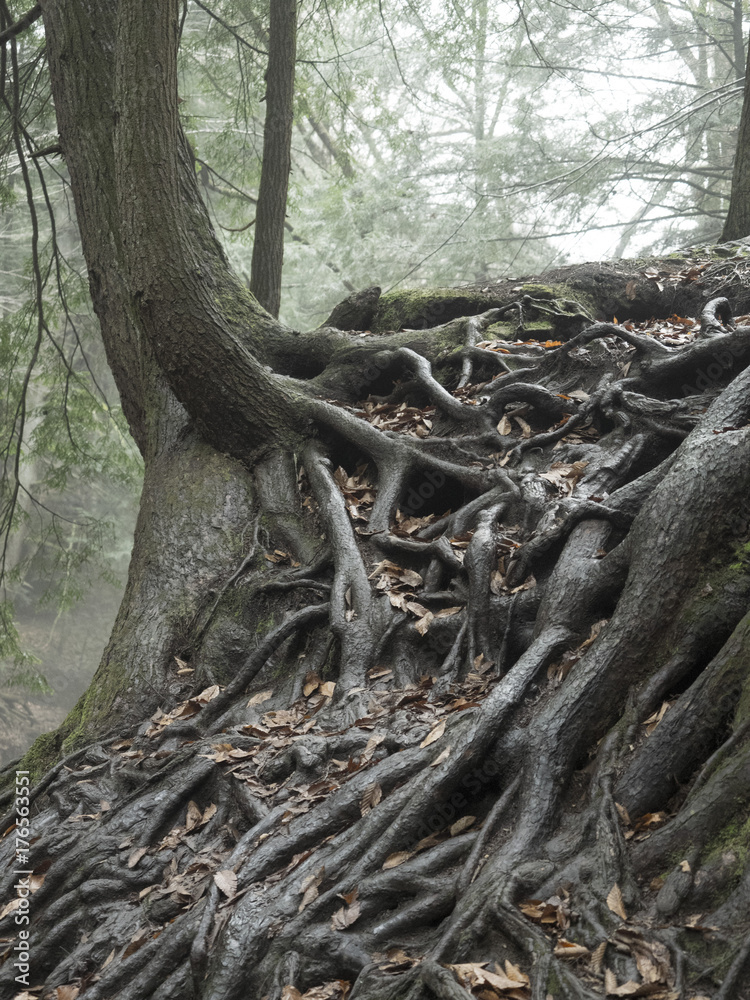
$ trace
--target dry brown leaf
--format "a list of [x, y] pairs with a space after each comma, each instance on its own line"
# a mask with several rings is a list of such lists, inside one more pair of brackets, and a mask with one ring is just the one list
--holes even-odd
[[0, 912], [0, 919], [2, 919], [10, 913], [13, 912], [20, 907], [21, 903], [21, 898], [16, 898], [9, 901]]
[[449, 831], [451, 837], [455, 837], [474, 824], [476, 820], [475, 816], [468, 815], [461, 818], [451, 825]]
[[80, 987], [72, 984], [67, 984], [56, 987], [54, 994], [55, 1000], [76, 1000], [80, 991]]
[[[505, 974], [511, 979], [522, 985], [530, 986], [530, 981], [529, 976], [521, 971], [520, 968], [515, 965], [506, 958], [504, 965], [505, 965]], [[500, 971], [499, 967], [496, 962], [496, 971]]]
[[150, 931], [147, 927], [142, 927], [135, 932], [131, 938], [121, 957], [125, 959], [138, 950], [145, 944], [148, 938], [152, 936]]
[[510, 435], [512, 430], [512, 426], [510, 418], [505, 414], [498, 423], [496, 428], [498, 433], [502, 435]]
[[326, 697], [332, 697], [335, 690], [336, 684], [335, 682], [324, 682], [320, 687], [321, 693]]
[[352, 906], [341, 908], [334, 913], [331, 922], [331, 926], [333, 930], [340, 931], [345, 929], [356, 921], [360, 915], [360, 905], [359, 901], [355, 901]]
[[192, 799], [188, 804], [186, 818], [185, 827], [186, 831], [191, 831], [201, 823], [203, 812]]
[[195, 701], [201, 704], [206, 704], [216, 698], [220, 692], [220, 688], [219, 685], [211, 685], [192, 698], [191, 701]]
[[435, 760], [431, 762], [430, 766], [433, 767], [437, 766], [450, 756], [451, 751], [451, 747], [449, 746], [443, 750]]
[[630, 942], [631, 950], [635, 958], [637, 969], [644, 983], [658, 983], [672, 986], [674, 982], [674, 973], [672, 968], [669, 950], [665, 945], [657, 941], [647, 941], [640, 937]]
[[599, 944], [592, 954], [591, 963], [592, 971], [598, 975], [601, 973], [602, 969], [608, 942], [605, 940]]
[[237, 890], [237, 877], [234, 871], [229, 869], [225, 869], [214, 873], [213, 880], [218, 889], [229, 899], [233, 898], [236, 894]]
[[130, 869], [134, 868], [140, 860], [147, 852], [149, 848], [147, 847], [140, 847], [131, 853], [128, 859], [127, 866]]
[[287, 984], [283, 988], [280, 1000], [301, 1000], [302, 995], [298, 989], [292, 985]]
[[427, 632], [431, 623], [435, 617], [430, 611], [426, 611], [426, 613], [413, 625], [420, 635], [424, 636]]
[[302, 912], [306, 906], [318, 896], [319, 887], [325, 876], [325, 867], [323, 866], [314, 874], [304, 879], [299, 890], [303, 897], [297, 912]]
[[416, 852], [410, 851], [401, 851], [392, 854], [386, 859], [382, 866], [382, 870], [388, 870], [399, 866], [414, 856]]
[[318, 986], [312, 987], [302, 994], [302, 1000], [344, 1000], [350, 991], [351, 985], [350, 981], [341, 980], [336, 980]]
[[382, 789], [381, 785], [377, 783], [373, 783], [365, 788], [364, 792], [360, 800], [360, 811], [362, 816], [367, 815], [373, 808], [379, 804], [382, 799]]
[[420, 744], [420, 749], [428, 746], [435, 742], [442, 737], [445, 731], [445, 720], [443, 720], [432, 729]]
[[257, 693], [251, 697], [247, 704], [248, 707], [254, 706], [263, 703], [271, 698], [273, 694], [273, 689], [269, 689]]
[[361, 756], [363, 760], [369, 761], [371, 759], [375, 749], [385, 740], [385, 733], [374, 733], [369, 739]]
[[615, 805], [619, 815], [623, 823], [627, 827], [631, 827], [631, 822], [627, 808], [619, 803], [615, 802]]
[[567, 960], [573, 960], [590, 955], [589, 949], [574, 942], [571, 942], [563, 938], [560, 938], [553, 952], [555, 956]]
[[532, 430], [529, 424], [519, 416], [514, 416], [513, 418], [521, 429], [523, 439], [529, 439], [532, 435]]
[[621, 890], [616, 882], [607, 897], [606, 902], [609, 909], [623, 920], [627, 920], [627, 915], [625, 910]]
[[[484, 968], [485, 963], [463, 963], [446, 966], [454, 971], [461, 982], [469, 988], [486, 984], [500, 991], [517, 990], [528, 985], [529, 979], [514, 966], [507, 964], [505, 972], [495, 963], [495, 973]], [[512, 975], [507, 975], [510, 969]]]

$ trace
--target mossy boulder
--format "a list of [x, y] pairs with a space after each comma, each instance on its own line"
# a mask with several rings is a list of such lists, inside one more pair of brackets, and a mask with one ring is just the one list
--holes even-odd
[[458, 289], [412, 289], [387, 293], [380, 297], [371, 327], [373, 334], [406, 329], [427, 329], [442, 325], [457, 318], [479, 314], [493, 308], [507, 304], [507, 300], [501, 300], [496, 296]]

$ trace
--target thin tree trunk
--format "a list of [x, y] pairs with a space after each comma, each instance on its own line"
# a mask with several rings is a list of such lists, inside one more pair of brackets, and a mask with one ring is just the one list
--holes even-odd
[[280, 307], [285, 219], [289, 176], [291, 168], [291, 146], [296, 48], [296, 0], [275, 0], [271, 5], [266, 101], [267, 109], [264, 136], [264, 148], [251, 270], [251, 291], [272, 316], [278, 317]]
[[744, 98], [736, 151], [729, 208], [727, 218], [722, 235], [722, 241], [740, 239], [750, 235], [750, 72], [746, 71]]

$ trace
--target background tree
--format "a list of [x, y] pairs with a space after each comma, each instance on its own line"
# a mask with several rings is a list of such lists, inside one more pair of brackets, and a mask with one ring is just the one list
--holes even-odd
[[743, 239], [750, 235], [750, 191], [748, 187], [748, 150], [750, 146], [750, 74], [746, 69], [744, 98], [737, 143], [729, 208], [722, 235], [724, 241]]
[[[62, 729], [39, 740], [23, 762], [33, 774], [34, 840], [24, 861], [35, 873], [31, 946], [35, 976], [97, 998], [293, 996], [302, 990], [360, 997], [591, 996], [700, 992], [715, 999], [742, 995], [746, 960], [748, 767], [748, 538], [750, 334], [714, 290], [742, 291], [712, 259], [664, 262], [669, 288], [620, 266], [569, 270], [565, 286], [533, 283], [379, 299], [367, 332], [326, 327], [301, 335], [268, 316], [232, 270], [210, 224], [178, 110], [179, 3], [42, 3], [54, 103], [97, 315], [128, 423], [144, 459], [144, 489], [128, 586], [113, 636], [92, 686]], [[15, 853], [12, 770], [3, 798], [4, 936], [24, 904], [13, 896]], [[659, 310], [704, 308], [701, 324], [636, 325]], [[625, 304], [634, 315], [628, 325], [591, 319]], [[17, 982], [8, 941], [0, 984]], [[700, 934], [700, 958], [686, 939]]]
[[291, 162], [296, 46], [297, 0], [282, 0], [270, 5], [269, 51], [265, 98], [267, 110], [264, 131], [263, 157], [254, 234], [250, 290], [273, 317], [278, 317], [281, 300], [281, 286], [288, 184]]
[[[41, 52], [42, 33], [22, 19], [14, 24], [16, 47], [6, 51], [0, 103], [0, 154], [3, 163], [1, 263], [3, 275], [2, 314], [0, 318], [0, 364], [4, 376], [0, 424], [0, 676], [7, 689], [0, 701], [0, 753], [21, 752], [41, 726], [24, 703], [27, 691], [56, 690], [55, 709], [46, 712], [43, 698], [32, 701], [48, 726], [58, 722], [54, 712], [70, 710], [81, 691], [69, 685], [78, 663], [98, 654], [96, 633], [103, 640], [99, 619], [109, 613], [108, 630], [117, 606], [131, 546], [131, 520], [139, 487], [140, 464], [123, 418], [90, 305], [76, 225], [64, 210], [68, 194]], [[63, 613], [84, 597], [90, 598], [78, 628], [70, 628]], [[13, 19], [7, 9], [1, 10], [5, 25]]]

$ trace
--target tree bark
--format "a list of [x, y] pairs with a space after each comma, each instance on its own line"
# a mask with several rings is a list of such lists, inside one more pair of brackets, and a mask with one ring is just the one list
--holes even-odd
[[741, 116], [736, 148], [728, 213], [722, 234], [722, 242], [741, 239], [750, 236], [750, 45], [749, 43], [745, 73], [745, 84]]
[[281, 283], [284, 243], [284, 228], [291, 161], [296, 48], [297, 10], [296, 0], [275, 0], [270, 6], [269, 52], [266, 79], [266, 112], [262, 166], [255, 226], [250, 288], [262, 306], [274, 317], [278, 317], [281, 300]]

